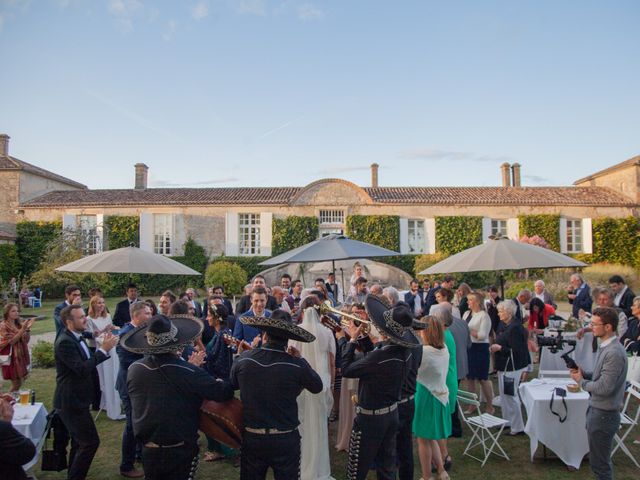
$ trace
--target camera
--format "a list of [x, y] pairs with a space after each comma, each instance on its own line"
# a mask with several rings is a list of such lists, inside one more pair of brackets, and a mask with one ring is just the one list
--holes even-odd
[[578, 366], [574, 360], [569, 355], [574, 351], [577, 344], [576, 340], [563, 338], [562, 335], [563, 331], [559, 329], [556, 336], [547, 337], [543, 335], [537, 335], [537, 342], [539, 347], [549, 347], [550, 353], [554, 354], [563, 349], [565, 344], [573, 348], [562, 354], [561, 357], [569, 369], [578, 369]]

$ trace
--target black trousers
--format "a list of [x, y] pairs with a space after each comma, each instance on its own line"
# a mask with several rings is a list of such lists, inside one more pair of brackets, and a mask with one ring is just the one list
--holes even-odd
[[[93, 388], [93, 393], [92, 398], [91, 407], [94, 411], [98, 411], [100, 408], [102, 392], [101, 393], [99, 375], [97, 370], [98, 369], [94, 368], [91, 373], [92, 382]], [[96, 348], [88, 347], [90, 351], [92, 356], [95, 356]]]
[[192, 480], [195, 476], [198, 464], [199, 456], [198, 457], [199, 450], [197, 446], [186, 446], [171, 448], [154, 448], [142, 447], [142, 460], [145, 476], [145, 480]]
[[[463, 430], [462, 429], [462, 425], [459, 416], [457, 404], [451, 416], [452, 422], [452, 430], [451, 437], [458, 438], [462, 437]], [[460, 384], [460, 380], [458, 380], [458, 387]]]
[[398, 469], [398, 476], [399, 480], [413, 480], [414, 476], [413, 438], [412, 431], [412, 423], [414, 414], [415, 404], [413, 399], [398, 406], [399, 423], [396, 438], [396, 454]]
[[88, 408], [84, 409], [63, 409], [58, 410], [59, 415], [68, 431], [71, 438], [71, 447], [69, 459], [68, 476], [68, 480], [82, 480], [86, 478], [93, 459], [100, 443], [99, 437], [96, 429], [94, 421]]
[[300, 478], [300, 461], [301, 453], [299, 432], [296, 430], [291, 433], [266, 435], [244, 432], [241, 456], [241, 465], [240, 480], [261, 480], [266, 478], [267, 471], [270, 466], [273, 470], [275, 480], [295, 480]]
[[370, 466], [375, 460], [378, 480], [395, 480], [396, 476], [395, 458], [396, 454], [396, 439], [399, 423], [399, 415], [397, 409], [385, 415], [371, 415], [357, 414], [353, 424], [349, 445], [349, 456], [347, 468], [347, 480], [365, 480]]

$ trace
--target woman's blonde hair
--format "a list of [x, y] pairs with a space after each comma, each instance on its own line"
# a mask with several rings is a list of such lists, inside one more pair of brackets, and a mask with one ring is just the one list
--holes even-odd
[[441, 321], [433, 316], [424, 316], [419, 320], [427, 325], [425, 329], [419, 330], [424, 343], [437, 349], [441, 349], [445, 347], [444, 340], [444, 327]]
[[[104, 300], [103, 296], [95, 295], [90, 299], [88, 311], [88, 316], [92, 318], [97, 318], [97, 304], [99, 300]], [[103, 311], [103, 315], [100, 316], [105, 318], [108, 314], [106, 308], [106, 304], [105, 307]]]

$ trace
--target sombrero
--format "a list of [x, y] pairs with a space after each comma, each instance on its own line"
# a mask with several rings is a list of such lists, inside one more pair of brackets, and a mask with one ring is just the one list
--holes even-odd
[[397, 304], [393, 308], [389, 308], [380, 299], [373, 295], [367, 295], [365, 302], [365, 308], [369, 318], [376, 327], [390, 342], [403, 347], [410, 348], [420, 345], [419, 341], [412, 332], [415, 323], [410, 310], [407, 305]]
[[293, 323], [291, 319], [290, 315], [277, 316], [273, 317], [255, 316], [240, 316], [240, 322], [246, 325], [252, 326], [264, 331], [281, 337], [285, 337], [292, 340], [308, 343], [313, 342], [316, 338], [313, 334]]
[[174, 315], [170, 317], [160, 314], [153, 316], [147, 324], [130, 331], [121, 338], [120, 345], [127, 350], [139, 354], [157, 354], [173, 352], [193, 342], [202, 332], [204, 326], [201, 321], [190, 315]]

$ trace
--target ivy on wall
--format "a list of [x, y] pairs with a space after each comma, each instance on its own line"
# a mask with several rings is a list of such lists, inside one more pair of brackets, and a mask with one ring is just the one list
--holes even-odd
[[0, 244], [0, 282], [9, 282], [12, 277], [18, 277], [20, 272], [20, 260], [18, 255], [16, 246], [13, 244]]
[[46, 252], [48, 244], [60, 235], [62, 228], [62, 221], [45, 222], [35, 221], [23, 221], [16, 224], [16, 251], [19, 259], [21, 274], [28, 275], [37, 270]]
[[526, 236], [530, 237], [537, 235], [544, 238], [552, 250], [556, 251], [560, 251], [560, 216], [551, 214], [538, 214], [536, 215], [521, 215], [518, 217], [519, 223], [519, 232], [520, 236]]
[[130, 245], [139, 246], [139, 216], [107, 216], [104, 221], [104, 227], [106, 242], [109, 250], [125, 247]]
[[309, 216], [289, 216], [281, 219], [274, 218], [272, 224], [272, 254], [275, 256], [293, 249], [315, 240], [318, 238], [318, 221], [317, 217]]
[[592, 221], [593, 249], [592, 262], [601, 262], [616, 263], [626, 265], [638, 265], [636, 254], [640, 244], [638, 236], [640, 229], [640, 221], [634, 217], [627, 217], [625, 218], [597, 218]]
[[435, 217], [436, 235], [436, 250], [448, 256], [459, 252], [482, 243], [482, 217], [472, 216], [447, 216], [445, 217]]
[[400, 247], [400, 224], [398, 216], [384, 215], [348, 215], [346, 221], [346, 230], [347, 234], [350, 238], [372, 244], [395, 251], [399, 251]]

